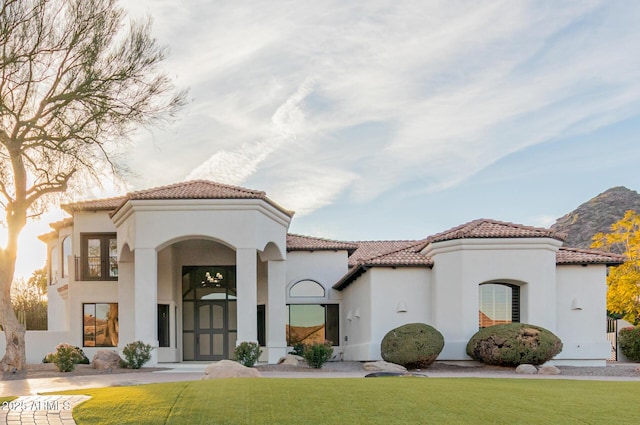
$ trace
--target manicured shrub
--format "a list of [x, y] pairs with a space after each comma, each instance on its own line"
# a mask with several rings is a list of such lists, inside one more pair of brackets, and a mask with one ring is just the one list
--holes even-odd
[[150, 360], [152, 347], [148, 344], [146, 344], [141, 341], [135, 341], [128, 344], [124, 347], [123, 352], [125, 359], [123, 362], [123, 366], [128, 368], [135, 369], [139, 369], [146, 363]]
[[319, 369], [330, 359], [333, 354], [333, 349], [330, 342], [326, 341], [323, 343], [316, 343], [309, 345], [304, 346], [303, 356], [307, 363], [311, 368], [315, 368]]
[[55, 353], [49, 353], [43, 358], [42, 363], [53, 363], [55, 358]]
[[[90, 364], [90, 361], [81, 348], [77, 347], [74, 347], [77, 351], [79, 354], [78, 361], [77, 359], [76, 364]], [[54, 363], [56, 354], [55, 352], [51, 352], [53, 353], [49, 353], [43, 358], [42, 363]]]
[[48, 358], [54, 363], [60, 372], [70, 372], [75, 369], [75, 365], [83, 362], [86, 357], [80, 348], [64, 343], [56, 345], [56, 354], [51, 353], [46, 356], [44, 360]]
[[620, 329], [618, 336], [618, 340], [621, 350], [625, 357], [631, 361], [636, 362], [640, 362], [640, 325], [635, 327], [628, 327]]
[[538, 326], [520, 323], [512, 323], [510, 324], [496, 325], [482, 329], [475, 334], [467, 344], [466, 351], [469, 356], [476, 360], [489, 365], [516, 366], [523, 364], [540, 365], [550, 360], [562, 351], [562, 342], [557, 336], [548, 330]]
[[243, 341], [236, 347], [235, 352], [235, 357], [236, 361], [244, 366], [249, 367], [253, 367], [258, 360], [262, 352], [258, 343], [252, 342]]
[[444, 347], [444, 338], [438, 330], [424, 323], [410, 323], [391, 330], [384, 337], [381, 344], [381, 356], [385, 361], [401, 365], [409, 369], [425, 368], [434, 362]]

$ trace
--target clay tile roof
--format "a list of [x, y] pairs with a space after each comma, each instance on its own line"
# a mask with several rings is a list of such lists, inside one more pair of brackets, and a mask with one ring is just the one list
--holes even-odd
[[302, 251], [341, 250], [346, 250], [350, 254], [359, 247], [353, 243], [336, 241], [327, 239], [293, 234], [287, 234], [287, 251]]
[[565, 264], [594, 264], [617, 265], [621, 264], [625, 262], [625, 257], [622, 255], [604, 252], [600, 251], [565, 247], [561, 247], [556, 254], [556, 264], [562, 265]]
[[128, 194], [129, 199], [135, 200], [146, 199], [266, 199], [265, 192], [248, 189], [214, 182], [205, 180], [194, 180], [192, 181], [182, 182], [169, 185], [132, 192]]
[[419, 241], [374, 241], [356, 242], [359, 246], [358, 250], [349, 258], [349, 263], [350, 269], [333, 287], [334, 289], [341, 290], [347, 287], [361, 275], [370, 267], [378, 266], [381, 267], [432, 267], [434, 263], [431, 258], [420, 253], [425, 245], [425, 240]]
[[50, 227], [56, 230], [60, 230], [61, 229], [72, 225], [73, 223], [73, 218], [67, 217], [69, 218], [64, 218], [63, 220], [52, 223], [49, 224]]
[[61, 205], [63, 209], [71, 214], [75, 211], [97, 211], [101, 210], [114, 212], [121, 208], [128, 200], [160, 200], [183, 199], [260, 199], [265, 201], [282, 212], [291, 217], [294, 213], [283, 208], [266, 196], [265, 192], [204, 180], [193, 180], [149, 189], [132, 192], [124, 196], [79, 202]]
[[114, 210], [123, 204], [128, 198], [125, 196], [115, 197], [102, 199], [83, 201], [61, 205], [61, 208], [71, 214], [75, 211], [101, 211], [99, 210], [107, 211]]
[[353, 242], [358, 248], [349, 258], [349, 265], [354, 266], [363, 262], [364, 261], [383, 256], [411, 247], [417, 244], [418, 241], [402, 240], [392, 241], [365, 241]]
[[37, 236], [38, 239], [43, 242], [46, 243], [50, 240], [54, 240], [58, 238], [58, 232], [56, 231], [53, 231], [43, 234]]
[[204, 180], [193, 180], [155, 188], [133, 192], [128, 194], [128, 199], [135, 200], [184, 199], [260, 199], [265, 201], [290, 217], [293, 216], [293, 212], [283, 208], [268, 198], [265, 192]]
[[556, 239], [561, 241], [565, 241], [566, 235], [546, 228], [539, 228], [512, 223], [499, 221], [488, 219], [477, 219], [432, 236], [428, 238], [428, 242], [436, 242], [467, 238], [539, 238], [543, 237]]

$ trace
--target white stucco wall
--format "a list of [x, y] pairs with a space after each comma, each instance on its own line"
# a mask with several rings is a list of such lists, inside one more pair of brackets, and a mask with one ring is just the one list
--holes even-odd
[[563, 350], [551, 363], [563, 364], [570, 358], [574, 365], [578, 359], [584, 364], [590, 364], [602, 366], [606, 364], [605, 360], [609, 357], [611, 348], [606, 336], [606, 265], [562, 265], [557, 267], [557, 294], [556, 311], [557, 323], [554, 333], [563, 341]]
[[353, 282], [342, 291], [343, 296], [343, 300], [340, 319], [344, 330], [344, 335], [347, 339], [344, 343], [343, 355], [345, 360], [367, 360], [372, 357], [371, 341], [372, 337], [372, 327], [373, 323], [372, 314], [372, 274], [370, 269]]
[[[346, 360], [368, 361], [381, 359], [380, 345], [387, 332], [396, 327], [409, 323], [431, 323], [430, 279], [431, 269], [410, 267], [396, 268], [375, 267], [370, 269], [344, 290], [343, 310], [341, 316], [348, 339], [345, 348], [344, 356]], [[406, 307], [406, 311], [398, 311], [398, 307]], [[346, 319], [351, 315], [351, 320]]]
[[[55, 352], [55, 347], [60, 343], [69, 343], [69, 338], [68, 333], [63, 331], [27, 331], [25, 335], [26, 355], [26, 362], [30, 364], [40, 364], [47, 353]], [[6, 350], [6, 338], [4, 332], [0, 331], [0, 353], [4, 353]]]
[[441, 242], [430, 245], [425, 251], [434, 259], [432, 292], [433, 324], [444, 336], [446, 343], [443, 351], [439, 357], [440, 360], [467, 360], [466, 345], [469, 339], [478, 331], [479, 284], [497, 281], [517, 284], [521, 286], [521, 322], [535, 324], [556, 332], [556, 271], [555, 254], [561, 243], [555, 239], [543, 238], [497, 239], [465, 239]]
[[332, 290], [332, 286], [348, 271], [348, 257], [346, 251], [295, 251], [287, 253], [287, 263], [286, 278], [288, 286], [302, 280], [309, 279], [314, 280], [322, 285], [328, 293], [330, 299], [340, 299], [341, 295], [339, 291]]
[[[431, 312], [430, 285], [431, 270], [427, 268], [404, 267], [395, 269], [379, 267], [368, 271], [371, 275], [372, 326], [370, 356], [371, 360], [381, 359], [380, 350], [380, 345], [385, 335], [392, 329], [408, 323], [421, 323], [432, 324]], [[406, 306], [406, 312], [398, 312], [398, 305], [402, 307]]]

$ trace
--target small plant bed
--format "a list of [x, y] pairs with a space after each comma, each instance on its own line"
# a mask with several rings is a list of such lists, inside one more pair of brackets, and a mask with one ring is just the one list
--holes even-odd
[[40, 364], [29, 364], [22, 370], [14, 373], [8, 372], [2, 372], [0, 375], [2, 380], [13, 380], [58, 377], [85, 376], [94, 375], [111, 374], [128, 373], [151, 372], [155, 371], [168, 370], [168, 368], [158, 367], [153, 368], [131, 369], [100, 370], [94, 369], [92, 365], [82, 364], [77, 364], [72, 372], [59, 372], [55, 364], [49, 363], [44, 363]]

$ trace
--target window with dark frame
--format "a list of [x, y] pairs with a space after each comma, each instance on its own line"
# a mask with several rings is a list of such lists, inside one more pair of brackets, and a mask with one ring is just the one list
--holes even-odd
[[170, 305], [166, 304], [158, 304], [158, 328], [158, 343], [159, 347], [170, 347]]
[[118, 342], [119, 327], [118, 318], [118, 303], [83, 303], [83, 347], [118, 347]]
[[69, 272], [68, 259], [72, 252], [71, 247], [71, 236], [67, 236], [63, 238], [61, 246], [62, 246], [61, 265], [61, 272], [62, 270], [61, 277], [63, 278], [68, 277]]
[[257, 306], [257, 334], [258, 344], [261, 346], [266, 346], [266, 306], [263, 304]]
[[482, 328], [500, 324], [516, 323], [520, 322], [520, 288], [518, 285], [496, 282], [498, 283], [488, 283], [479, 285], [479, 327]]
[[287, 345], [292, 346], [299, 343], [306, 344], [323, 343], [328, 340], [334, 346], [338, 346], [340, 342], [339, 329], [339, 304], [288, 304], [287, 307], [288, 312], [286, 328], [287, 334]]
[[95, 234], [81, 234], [82, 245], [81, 254], [81, 280], [98, 280], [102, 281], [118, 279], [117, 246], [116, 234], [112, 233], [99, 233]]

